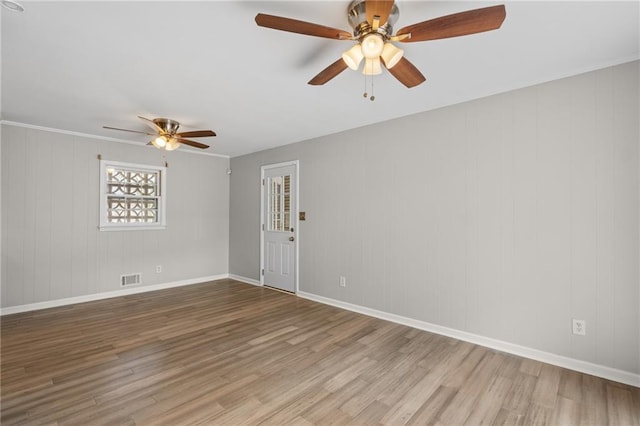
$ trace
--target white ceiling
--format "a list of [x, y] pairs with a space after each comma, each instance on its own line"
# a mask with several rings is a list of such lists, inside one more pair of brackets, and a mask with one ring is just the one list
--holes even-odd
[[[335, 60], [353, 42], [323, 39], [257, 27], [253, 18], [260, 12], [303, 20], [347, 30], [346, 1], [243, 2], [239, 1], [46, 2], [22, 1], [24, 13], [1, 10], [2, 63], [1, 116], [3, 120], [146, 143], [145, 137], [102, 129], [102, 125], [141, 130], [147, 129], [135, 116], [174, 118], [182, 123], [182, 130], [213, 129], [219, 136], [197, 140], [213, 145], [208, 151], [217, 154], [236, 156], [387, 120], [640, 58], [639, 1], [615, 2], [506, 2], [507, 16], [501, 30], [453, 39], [403, 44], [405, 54], [426, 76], [428, 81], [413, 89], [405, 88], [387, 72], [374, 78], [376, 101], [363, 99], [364, 83], [363, 75], [348, 69], [324, 86], [308, 86], [307, 81]], [[504, 2], [398, 1], [400, 16], [395, 29], [435, 17]]]

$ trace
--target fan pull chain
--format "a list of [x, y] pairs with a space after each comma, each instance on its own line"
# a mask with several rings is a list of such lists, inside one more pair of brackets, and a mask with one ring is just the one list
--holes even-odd
[[374, 101], [375, 100], [374, 91], [374, 77], [372, 73], [371, 80], [371, 92], [370, 101]]
[[364, 90], [363, 97], [366, 98], [368, 97], [367, 88], [367, 75], [365, 71], [364, 76]]
[[364, 75], [364, 79], [365, 89], [363, 95], [363, 96], [366, 99], [368, 96], [371, 102], [375, 100], [374, 91], [374, 85], [373, 68], [373, 64], [371, 64], [371, 97], [367, 92], [367, 74], [365, 71]]

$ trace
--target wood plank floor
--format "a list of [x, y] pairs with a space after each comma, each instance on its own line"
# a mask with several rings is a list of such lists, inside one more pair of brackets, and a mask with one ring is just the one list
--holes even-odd
[[2, 317], [1, 424], [118, 424], [298, 424], [409, 424], [460, 425], [465, 424], [638, 425], [640, 421], [640, 389], [635, 388], [317, 303], [286, 294], [227, 280]]

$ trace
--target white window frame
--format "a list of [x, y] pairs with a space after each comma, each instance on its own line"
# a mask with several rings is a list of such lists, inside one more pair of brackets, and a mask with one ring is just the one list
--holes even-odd
[[[160, 230], [166, 228], [166, 180], [167, 168], [163, 166], [144, 165], [140, 164], [105, 160], [100, 160], [100, 216], [99, 229], [102, 231], [144, 230]], [[108, 196], [107, 191], [107, 168], [112, 167], [136, 171], [159, 172], [160, 177], [159, 184], [158, 205], [158, 221], [147, 223], [140, 222], [130, 223], [114, 223], [108, 222], [107, 207], [108, 205], [107, 200]]]

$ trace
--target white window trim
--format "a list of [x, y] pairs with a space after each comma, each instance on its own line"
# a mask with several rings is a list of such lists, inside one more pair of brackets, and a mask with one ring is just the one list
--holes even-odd
[[[161, 230], [166, 228], [166, 180], [167, 168], [163, 166], [155, 166], [105, 160], [100, 160], [100, 199], [99, 224], [98, 228], [102, 231], [122, 231], [145, 230]], [[106, 172], [107, 168], [111, 166], [133, 170], [145, 171], [160, 172], [160, 193], [158, 197], [158, 222], [152, 223], [132, 223], [128, 224], [120, 223], [109, 223], [107, 220], [107, 191]]]

